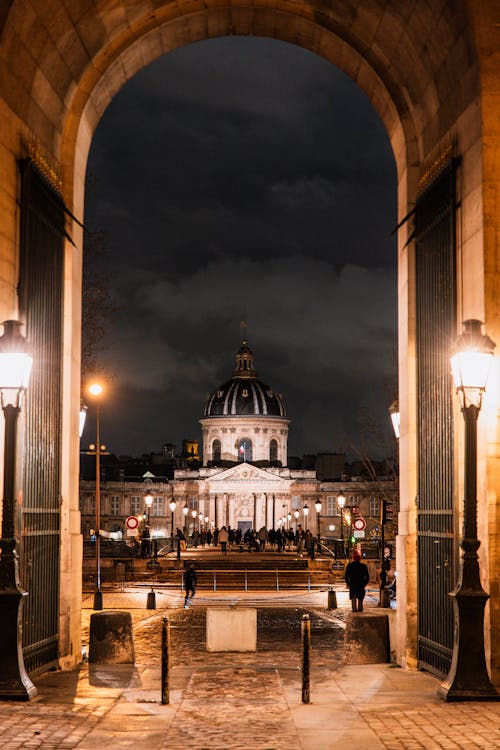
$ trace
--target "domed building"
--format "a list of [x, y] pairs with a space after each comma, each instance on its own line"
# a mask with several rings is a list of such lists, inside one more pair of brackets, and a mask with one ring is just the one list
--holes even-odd
[[243, 533], [248, 529], [275, 528], [282, 523], [287, 525], [308, 524], [307, 511], [311, 509], [310, 524], [315, 527], [315, 514], [312, 510], [320, 492], [320, 487], [315, 471], [291, 470], [287, 467], [287, 444], [290, 421], [287, 417], [283, 397], [280, 393], [260, 379], [254, 368], [253, 353], [245, 339], [236, 355], [236, 365], [231, 378], [214, 390], [206, 402], [201, 423], [203, 435], [203, 465], [197, 469], [176, 470], [172, 484], [173, 494], [177, 509], [185, 508], [188, 528], [195, 523], [190, 521], [191, 513], [213, 527], [228, 526], [241, 529]]
[[229, 462], [254, 462], [260, 465], [287, 466], [287, 439], [290, 420], [287, 419], [282, 395], [260, 380], [254, 369], [252, 352], [245, 339], [236, 355], [236, 367], [231, 378], [213, 392], [207, 401], [204, 412], [204, 418], [200, 420], [203, 432], [203, 464], [209, 466], [223, 465]]

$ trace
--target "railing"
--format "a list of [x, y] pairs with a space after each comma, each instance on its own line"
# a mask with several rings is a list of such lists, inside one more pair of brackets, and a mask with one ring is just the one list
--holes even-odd
[[[332, 575], [337, 580], [341, 578], [341, 574], [330, 571], [322, 571], [279, 569], [256, 570], [244, 569], [215, 569], [197, 570], [198, 588], [211, 590], [216, 593], [219, 589], [230, 590], [256, 591], [260, 589], [280, 591], [289, 588], [304, 588], [309, 592], [314, 589], [328, 586], [332, 581]], [[131, 580], [125, 576], [125, 565], [116, 569], [116, 576], [113, 582], [103, 580], [103, 587], [113, 587], [117, 585], [123, 590], [125, 584], [130, 585], [145, 583], [161, 588], [179, 588], [183, 591], [183, 570], [171, 569], [167, 574], [153, 571], [146, 577], [142, 576], [138, 580], [134, 576]], [[93, 576], [89, 576], [86, 581], [85, 588], [90, 590], [94, 584]]]

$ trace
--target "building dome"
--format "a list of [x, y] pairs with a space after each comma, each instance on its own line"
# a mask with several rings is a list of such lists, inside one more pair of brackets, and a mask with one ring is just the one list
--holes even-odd
[[204, 410], [204, 417], [237, 416], [287, 417], [282, 395], [276, 392], [258, 378], [253, 366], [253, 355], [245, 339], [236, 355], [236, 366], [232, 378], [216, 389], [209, 397]]

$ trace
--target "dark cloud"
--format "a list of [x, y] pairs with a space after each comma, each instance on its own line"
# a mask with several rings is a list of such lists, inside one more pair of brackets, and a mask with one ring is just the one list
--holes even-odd
[[396, 291], [396, 249], [389, 232], [395, 224], [396, 174], [386, 132], [363, 94], [338, 69], [304, 50], [268, 39], [226, 38], [200, 43], [168, 55], [137, 75], [113, 100], [96, 132], [90, 156], [86, 222], [108, 232], [111, 251], [107, 264], [118, 313], [110, 323], [105, 365], [116, 374], [106, 427], [114, 451], [138, 453], [196, 434], [206, 394], [230, 376], [239, 339], [239, 320], [246, 319], [260, 377], [284, 393], [292, 428], [289, 447], [295, 453], [338, 449], [363, 438], [355, 416], [364, 404], [383, 422], [395, 383]]

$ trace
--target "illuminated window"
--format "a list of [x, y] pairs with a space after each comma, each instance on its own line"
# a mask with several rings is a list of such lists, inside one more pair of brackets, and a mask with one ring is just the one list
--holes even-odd
[[131, 496], [130, 501], [131, 514], [136, 516], [142, 513], [142, 498], [138, 496]]
[[373, 496], [370, 498], [369, 511], [369, 515], [373, 517], [379, 517], [380, 513], [380, 499]]
[[120, 497], [118, 496], [112, 496], [111, 499], [111, 515], [118, 516], [120, 515]]
[[155, 497], [153, 503], [152, 512], [153, 510], [153, 516], [163, 516], [164, 514], [164, 501], [163, 497]]

